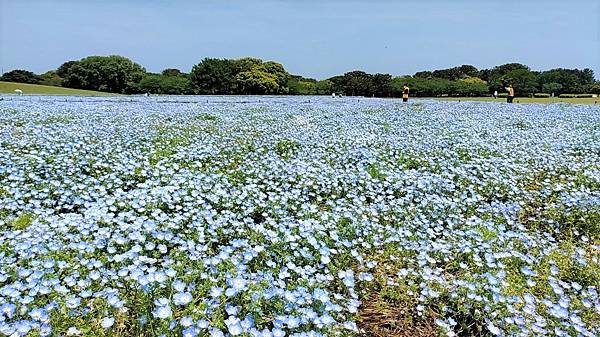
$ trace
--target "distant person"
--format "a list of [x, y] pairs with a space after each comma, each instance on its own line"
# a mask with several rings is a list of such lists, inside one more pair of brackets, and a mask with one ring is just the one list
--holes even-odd
[[402, 98], [404, 103], [408, 101], [410, 89], [407, 84], [404, 84]]
[[509, 86], [505, 88], [508, 93], [507, 98], [507, 103], [513, 103], [514, 95], [514, 89], [512, 85], [513, 84], [509, 84]]
[[494, 99], [497, 99], [498, 97], [498, 92], [496, 89], [493, 94]]

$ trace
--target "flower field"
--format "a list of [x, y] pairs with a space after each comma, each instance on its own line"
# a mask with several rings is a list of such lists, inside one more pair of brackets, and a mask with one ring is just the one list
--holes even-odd
[[600, 336], [600, 108], [589, 105], [518, 105], [424, 101], [402, 104], [395, 100], [343, 98], [187, 97], [183, 98], [145, 97], [85, 98], [21, 97], [0, 101], [0, 336], [355, 336], [394, 336], [418, 326], [426, 327], [413, 335], [450, 336]]

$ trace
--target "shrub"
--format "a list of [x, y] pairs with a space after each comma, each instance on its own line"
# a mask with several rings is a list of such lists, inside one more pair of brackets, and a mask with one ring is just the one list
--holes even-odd
[[18, 70], [13, 70], [3, 74], [0, 78], [0, 81], [12, 82], [23, 83], [36, 84], [40, 83], [41, 79], [39, 75], [37, 75], [32, 72], [24, 70], [16, 69]]
[[578, 96], [575, 94], [562, 94], [558, 96], [561, 98], [575, 98]]
[[535, 93], [534, 96], [536, 98], [549, 98], [550, 96], [550, 94], [546, 93]]
[[591, 98], [594, 96], [591, 94], [577, 94], [577, 98]]

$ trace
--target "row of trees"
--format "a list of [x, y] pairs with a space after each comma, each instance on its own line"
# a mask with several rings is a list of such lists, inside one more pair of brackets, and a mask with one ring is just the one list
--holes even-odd
[[229, 59], [206, 58], [192, 68], [189, 74], [176, 69], [166, 69], [160, 73], [148, 73], [142, 66], [122, 56], [108, 56], [92, 56], [62, 64], [59, 68], [39, 75], [25, 70], [14, 70], [1, 75], [0, 81], [40, 84], [118, 93], [187, 94], [259, 94], [328, 95], [332, 92], [355, 96], [397, 97], [401, 95], [403, 84], [409, 84], [413, 96], [478, 96], [487, 95], [496, 90], [502, 91], [504, 86], [511, 83], [519, 96], [527, 96], [536, 93], [600, 93], [600, 82], [595, 81], [593, 70], [565, 69], [561, 68], [544, 71], [533, 71], [525, 65], [517, 63], [506, 64], [489, 69], [478, 69], [470, 64], [446, 69], [418, 72], [412, 76], [393, 77], [389, 74], [371, 74], [361, 71], [353, 71], [323, 80], [317, 80], [289, 74], [280, 63], [253, 58]]

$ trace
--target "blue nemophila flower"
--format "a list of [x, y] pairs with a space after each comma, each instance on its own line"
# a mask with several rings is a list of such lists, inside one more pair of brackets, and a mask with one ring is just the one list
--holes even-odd
[[5, 303], [1, 305], [0, 306], [0, 312], [5, 316], [8, 318], [12, 318], [14, 314], [16, 309], [16, 305], [11, 303]]
[[218, 297], [223, 293], [223, 289], [219, 287], [212, 287], [210, 291], [210, 296], [214, 297], [214, 298]]
[[198, 334], [198, 330], [194, 327], [189, 327], [183, 330], [182, 331], [182, 337], [194, 337]]
[[183, 292], [185, 290], [186, 286], [186, 285], [183, 281], [179, 280], [175, 280], [172, 285], [175, 290], [179, 292]]
[[161, 307], [157, 307], [153, 312], [153, 316], [157, 318], [164, 319], [171, 317], [172, 313], [170, 306], [159, 306]]
[[173, 313], [170, 306], [170, 302], [168, 299], [164, 298], [160, 298], [160, 299], [155, 300], [154, 304], [157, 306], [153, 312], [153, 316], [157, 318], [164, 319], [166, 319], [171, 317]]
[[[232, 335], [224, 321], [231, 315], [231, 328], [253, 336], [321, 336], [355, 331], [352, 320], [360, 310], [360, 302], [375, 291], [368, 281], [381, 278], [384, 287], [414, 300], [418, 315], [426, 315], [433, 305], [449, 334], [459, 324], [456, 311], [474, 316], [483, 329], [508, 335], [516, 330], [523, 334], [597, 335], [599, 304], [595, 279], [598, 269], [596, 236], [578, 225], [593, 216], [600, 201], [593, 183], [600, 181], [597, 125], [599, 114], [596, 107], [535, 105], [507, 107], [497, 104], [424, 102], [400, 106], [393, 100], [344, 101], [314, 98], [310, 104], [291, 97], [236, 103], [236, 97], [212, 99], [131, 97], [127, 99], [42, 99], [4, 100], [0, 116], [10, 130], [0, 135], [0, 215], [0, 246], [11, 248], [0, 255], [0, 332], [14, 334], [18, 321], [43, 335], [66, 335], [68, 327], [50, 321], [50, 315], [92, 324], [99, 305], [106, 304], [129, 317], [140, 330], [161, 327], [155, 334]], [[260, 331], [250, 317], [267, 317]], [[139, 307], [153, 308], [150, 317], [140, 312]], [[223, 313], [226, 319], [208, 323]], [[25, 225], [18, 229], [11, 226], [16, 221]]]
[[76, 308], [80, 306], [81, 300], [79, 297], [70, 297], [66, 302], [65, 304], [67, 308]]
[[214, 328], [210, 330], [210, 336], [213, 337], [223, 337], [224, 335], [222, 331], [218, 329]]
[[113, 326], [114, 322], [114, 318], [110, 317], [106, 317], [101, 320], [101, 324], [102, 328], [107, 329]]
[[344, 271], [340, 271], [338, 272], [338, 276], [347, 287], [353, 287], [354, 285], [354, 272], [351, 270], [346, 270]]
[[66, 332], [66, 335], [69, 336], [76, 336], [81, 335], [81, 331], [75, 327], [69, 327]]
[[492, 323], [488, 323], [487, 326], [488, 331], [492, 334], [495, 335], [501, 335], [502, 333], [502, 331], [497, 327], [493, 324]]
[[237, 317], [233, 316], [229, 316], [224, 322], [226, 324], [228, 331], [232, 336], [236, 336], [241, 334], [243, 331], [240, 321]]
[[193, 299], [191, 294], [187, 292], [178, 292], [180, 293], [176, 293], [173, 297], [173, 303], [176, 305], [180, 306], [185, 305], [191, 302], [192, 300]]
[[192, 318], [187, 316], [180, 318], [180, 324], [184, 327], [189, 327], [195, 324]]

